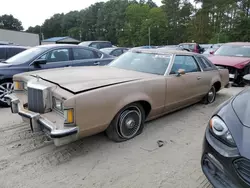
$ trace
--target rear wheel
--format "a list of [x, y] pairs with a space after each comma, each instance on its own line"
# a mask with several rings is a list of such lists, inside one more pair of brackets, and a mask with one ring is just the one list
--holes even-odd
[[1, 82], [0, 83], [0, 106], [5, 107], [9, 107], [9, 105], [8, 105], [6, 100], [4, 99], [5, 95], [11, 94], [12, 93], [14, 89], [14, 85], [12, 81], [3, 81]]
[[212, 87], [203, 99], [202, 102], [205, 104], [209, 104], [214, 102], [216, 98], [216, 91], [215, 86], [212, 86]]
[[133, 103], [133, 104], [128, 105], [121, 110], [115, 117], [109, 126], [106, 131], [107, 136], [112, 140], [116, 142], [120, 142], [125, 141], [131, 139], [141, 133], [144, 127], [145, 115], [144, 109], [141, 105], [137, 103]]

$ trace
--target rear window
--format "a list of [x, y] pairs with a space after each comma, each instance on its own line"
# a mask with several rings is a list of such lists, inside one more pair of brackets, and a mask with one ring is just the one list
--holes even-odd
[[107, 48], [113, 47], [111, 46], [113, 45], [109, 42], [95, 42], [90, 45], [90, 46], [98, 49]]

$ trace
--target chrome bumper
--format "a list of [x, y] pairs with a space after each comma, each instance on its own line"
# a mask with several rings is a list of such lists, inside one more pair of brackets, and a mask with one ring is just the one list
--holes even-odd
[[30, 125], [33, 132], [40, 131], [44, 131], [49, 134], [47, 135], [55, 140], [54, 141], [54, 142], [57, 146], [66, 144], [71, 142], [77, 140], [77, 136], [79, 131], [77, 127], [72, 127], [60, 129], [56, 129], [52, 122], [42, 117], [41, 114], [37, 113], [24, 109], [22, 104], [19, 99], [14, 95], [16, 94], [9, 94], [11, 95], [6, 95], [5, 98], [8, 104], [9, 104], [11, 108], [11, 112], [16, 114], [16, 113], [20, 115], [24, 119], [29, 120]]

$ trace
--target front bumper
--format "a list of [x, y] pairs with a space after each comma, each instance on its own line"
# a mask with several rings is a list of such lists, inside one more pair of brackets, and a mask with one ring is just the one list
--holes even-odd
[[232, 148], [228, 147], [212, 136], [208, 129], [207, 128], [203, 144], [203, 151], [201, 161], [201, 165], [203, 172], [212, 185], [216, 188], [225, 188], [223, 187], [232, 188], [249, 188], [249, 184], [243, 180], [237, 172], [233, 163], [237, 160], [242, 158], [238, 152], [237, 148]]
[[41, 114], [30, 111], [25, 108], [21, 101], [17, 98], [15, 94], [11, 94], [6, 96], [5, 97], [7, 101], [11, 108], [11, 112], [13, 113], [17, 113], [22, 117], [24, 121], [28, 121], [30, 124], [31, 129], [33, 132], [40, 131], [44, 131], [49, 137], [53, 139], [56, 146], [58, 146], [66, 144], [74, 141], [77, 140], [79, 129], [78, 131], [78, 127], [64, 127], [62, 121], [59, 121], [61, 125], [59, 126], [49, 120], [45, 117], [45, 114]]

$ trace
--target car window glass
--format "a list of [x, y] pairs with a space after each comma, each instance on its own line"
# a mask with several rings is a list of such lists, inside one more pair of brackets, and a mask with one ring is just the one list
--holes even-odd
[[24, 51], [24, 49], [18, 48], [9, 48], [7, 52], [7, 58], [9, 58], [23, 51]]
[[176, 55], [174, 61], [170, 74], [177, 74], [179, 69], [184, 69], [186, 73], [191, 72], [196, 72], [200, 71], [198, 66], [196, 62], [193, 57], [189, 56], [181, 56], [177, 55], [177, 57]]
[[0, 59], [5, 59], [6, 57], [6, 48], [0, 48]]
[[55, 49], [57, 50], [53, 50], [45, 54], [38, 59], [46, 60], [48, 62], [56, 62], [65, 61], [69, 61], [69, 50], [67, 49]]
[[94, 43], [90, 44], [90, 47], [97, 48], [95, 49], [100, 49], [100, 47], [98, 43]]
[[120, 49], [116, 49], [118, 50], [114, 50], [111, 55], [116, 56], [120, 56], [122, 54], [122, 50]]
[[112, 44], [109, 42], [100, 42], [99, 45], [100, 49], [104, 48], [108, 48], [112, 47]]
[[97, 53], [95, 53], [95, 51], [84, 49], [78, 48], [74, 48], [73, 51], [73, 55], [75, 60], [88, 59], [90, 59], [99, 58]]
[[198, 66], [194, 58], [190, 56], [186, 56], [185, 67], [185, 72], [196, 72], [200, 71]]
[[213, 66], [203, 58], [201, 57], [197, 57], [198, 61], [199, 59], [200, 64], [203, 69], [211, 68]]
[[156, 54], [144, 53], [128, 52], [124, 54], [123, 54], [118, 58], [111, 62], [108, 66], [113, 67], [120, 68], [118, 69], [132, 70], [134, 71], [147, 73], [160, 75], [164, 75], [167, 68], [169, 64], [171, 57], [171, 55], [164, 55]]

